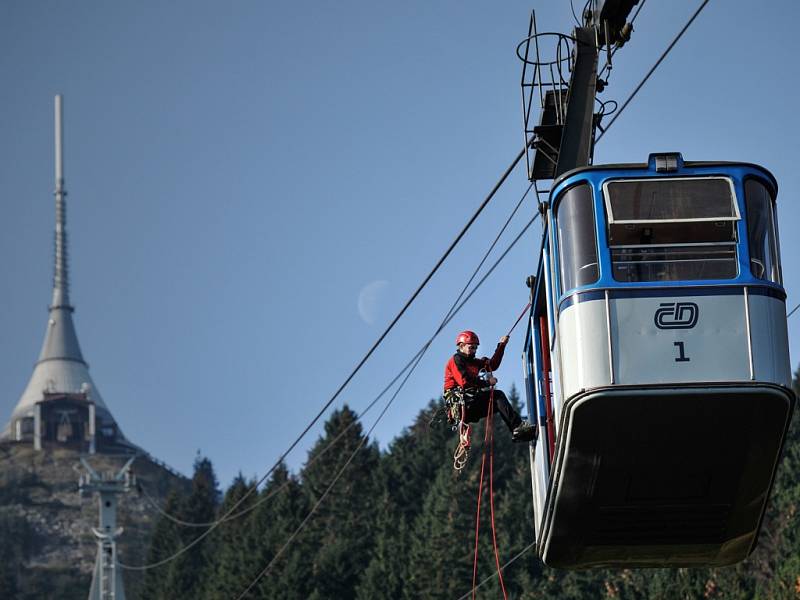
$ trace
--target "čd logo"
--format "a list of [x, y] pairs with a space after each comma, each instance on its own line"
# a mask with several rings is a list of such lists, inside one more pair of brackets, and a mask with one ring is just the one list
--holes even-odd
[[657, 328], [662, 329], [689, 329], [694, 327], [698, 321], [699, 313], [699, 309], [698, 305], [692, 302], [676, 302], [674, 303], [661, 303], [660, 308], [656, 310], [654, 317], [654, 322]]

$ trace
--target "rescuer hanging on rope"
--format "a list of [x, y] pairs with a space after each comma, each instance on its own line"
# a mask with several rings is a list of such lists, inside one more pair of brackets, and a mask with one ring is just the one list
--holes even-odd
[[[444, 398], [448, 407], [457, 407], [463, 400], [464, 421], [468, 423], [476, 422], [487, 415], [491, 390], [498, 380], [491, 373], [499, 367], [509, 338], [503, 335], [492, 357], [477, 358], [476, 353], [479, 343], [478, 335], [471, 331], [463, 331], [456, 337], [457, 351], [446, 364], [444, 382]], [[494, 412], [498, 412], [508, 427], [513, 441], [526, 442], [536, 438], [536, 426], [522, 419], [501, 390], [493, 389]], [[488, 374], [486, 380], [480, 377], [481, 370]], [[459, 413], [448, 410], [448, 417]]]

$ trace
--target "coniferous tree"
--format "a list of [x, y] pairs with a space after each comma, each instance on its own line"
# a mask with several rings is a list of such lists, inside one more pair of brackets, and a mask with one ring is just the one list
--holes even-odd
[[[160, 516], [156, 523], [151, 539], [146, 564], [155, 564], [172, 556], [181, 546], [181, 536], [178, 525], [171, 520], [164, 516]], [[150, 600], [168, 600], [170, 596], [166, 595], [166, 583], [169, 572], [169, 563], [162, 566], [151, 568], [145, 571], [144, 579], [141, 589], [141, 597]], [[181, 509], [183, 498], [178, 490], [172, 490], [168, 495], [164, 508], [164, 512], [170, 515], [178, 515]]]
[[422, 502], [433, 482], [437, 473], [443, 466], [452, 465], [452, 455], [457, 443], [457, 437], [446, 422], [440, 421], [432, 424], [431, 421], [443, 400], [430, 400], [427, 407], [420, 412], [411, 426], [403, 430], [399, 436], [390, 444], [388, 452], [381, 461], [381, 486], [389, 492], [391, 500], [396, 509], [400, 511], [406, 523], [410, 526], [422, 508]]
[[[457, 598], [471, 591], [476, 503], [484, 426], [474, 425], [472, 458], [459, 478], [453, 474], [452, 455], [457, 439], [447, 426], [430, 427], [428, 423], [438, 403], [433, 400], [382, 454], [366, 440], [353, 412], [346, 407], [331, 415], [298, 480], [281, 464], [260, 494], [245, 504], [259, 503], [254, 510], [216, 531], [209, 540], [215, 554], [204, 551], [147, 573], [142, 597], [157, 600], [169, 598], [225, 598], [238, 596], [286, 545], [285, 551], [249, 594], [253, 598], [297, 600], [339, 598], [376, 599]], [[800, 534], [797, 526], [800, 503], [800, 417], [794, 414], [756, 551], [740, 565], [714, 569], [598, 569], [574, 572], [545, 568], [530, 549], [503, 572], [509, 597], [518, 600], [559, 598], [579, 600], [601, 598], [624, 600], [699, 598], [735, 600], [797, 598], [800, 591]], [[495, 420], [494, 471], [495, 513], [501, 565], [533, 542], [533, 519], [528, 445], [513, 445], [499, 416]], [[191, 498], [170, 497], [166, 510], [188, 521], [212, 520], [202, 499], [215, 498], [216, 484], [209, 464], [197, 465], [204, 484], [194, 486]], [[478, 592], [479, 599], [501, 597], [492, 551], [488, 487], [485, 483], [481, 512], [481, 537], [478, 581], [491, 577]], [[200, 533], [195, 529], [185, 530], [163, 519], [156, 525], [149, 560], [165, 558]], [[361, 441], [362, 447], [301, 534], [287, 542]], [[218, 515], [240, 498], [249, 485], [240, 477], [235, 480]], [[518, 396], [512, 388], [508, 399], [518, 404]], [[325, 451], [329, 443], [341, 435], [340, 443]]]
[[[208, 575], [208, 567], [213, 550], [205, 540], [192, 546], [170, 563], [163, 589], [166, 598], [196, 598], [202, 594]], [[182, 520], [192, 523], [206, 523], [214, 521], [220, 494], [215, 474], [210, 459], [198, 455], [195, 460], [191, 491], [182, 504], [179, 513]], [[188, 546], [203, 532], [191, 527], [181, 527], [178, 532], [182, 548]]]
[[441, 403], [440, 399], [430, 401], [427, 407], [419, 412], [411, 426], [407, 428], [391, 443], [387, 452], [381, 457], [378, 475], [379, 486], [382, 491], [374, 534], [375, 548], [357, 591], [358, 600], [393, 599], [401, 597], [408, 575], [408, 556], [412, 524], [422, 510], [423, 500], [434, 481], [437, 472], [452, 461], [452, 449], [448, 449], [446, 445], [455, 443], [455, 438], [448, 425], [442, 422], [430, 424]]
[[410, 545], [409, 528], [403, 515], [386, 490], [384, 491], [378, 509], [378, 516], [374, 532], [374, 549], [369, 563], [356, 591], [357, 600], [393, 600], [401, 597], [407, 578], [407, 568], [406, 559]]
[[[245, 589], [274, 559], [274, 565], [267, 574], [262, 577], [254, 588], [252, 596], [264, 600], [303, 600], [310, 596], [312, 587], [311, 572], [311, 559], [316, 549], [315, 541], [302, 533], [290, 542], [290, 538], [298, 528], [308, 511], [308, 503], [299, 483], [284, 464], [280, 464], [263, 490], [246, 542], [248, 548], [254, 548], [247, 566], [248, 576], [240, 589]], [[285, 546], [285, 550], [276, 558], [277, 553]]]
[[210, 558], [209, 571], [213, 574], [205, 587], [205, 599], [210, 600], [226, 600], [246, 587], [246, 579], [250, 574], [247, 567], [254, 551], [252, 544], [247, 544], [251, 539], [250, 532], [254, 518], [252, 507], [259, 496], [253, 489], [255, 481], [248, 482], [240, 473], [234, 480], [226, 493], [218, 513], [218, 518], [221, 518], [236, 506], [226, 522], [222, 523], [215, 531], [209, 543], [214, 550]]
[[[491, 504], [489, 478], [491, 458], [494, 475], [494, 494], [498, 551], [501, 559], [511, 557], [501, 542], [503, 533], [503, 494], [512, 476], [517, 473], [520, 456], [527, 457], [526, 446], [513, 445], [508, 430], [497, 413], [493, 417], [494, 446], [483, 446], [487, 423], [485, 418], [478, 424], [473, 425], [471, 458], [459, 477], [452, 468], [452, 452], [458, 440], [454, 434], [445, 439], [446, 446], [439, 445], [438, 452], [445, 457], [436, 461], [437, 467], [434, 485], [428, 491], [423, 511], [415, 522], [411, 545], [409, 583], [406, 594], [409, 598], [420, 594], [435, 597], [459, 596], [469, 591], [472, 580], [476, 510], [482, 460], [484, 450], [486, 454], [479, 538], [479, 582], [496, 572], [491, 525]], [[500, 592], [499, 580], [495, 578], [482, 586], [481, 591], [489, 597]], [[515, 515], [507, 520], [516, 532], [523, 529]], [[509, 394], [509, 400], [518, 407], [518, 396], [513, 386]], [[521, 501], [530, 505], [529, 483], [527, 490]], [[460, 553], [464, 562], [452, 559], [454, 550]], [[507, 516], [511, 514], [511, 507], [504, 509]]]
[[[353, 598], [359, 579], [369, 560], [372, 548], [372, 527], [375, 519], [376, 475], [379, 456], [378, 448], [366, 440], [356, 414], [346, 406], [334, 412], [325, 424], [325, 435], [320, 438], [309, 453], [309, 462], [302, 471], [303, 490], [311, 507], [318, 503], [341, 469], [352, 459], [340, 478], [327, 494], [308, 524], [304, 533], [302, 546], [308, 548], [310, 553], [312, 586], [310, 599]], [[328, 444], [341, 435], [335, 447], [323, 453]]]
[[423, 504], [423, 509], [414, 523], [409, 554], [408, 576], [402, 597], [411, 600], [417, 598], [457, 598], [470, 589], [472, 580], [475, 504], [478, 478], [477, 473], [467, 467], [461, 475], [454, 475], [452, 465], [445, 464], [441, 466]]
[[[758, 582], [758, 598], [800, 598], [800, 507], [800, 414], [800, 410], [796, 407], [787, 435], [782, 459], [777, 472], [765, 526], [768, 530], [759, 536], [759, 545], [768, 544], [771, 550], [769, 556], [762, 559], [762, 570], [767, 572], [768, 577], [762, 577]], [[800, 369], [794, 375], [794, 390], [796, 395], [800, 395]]]

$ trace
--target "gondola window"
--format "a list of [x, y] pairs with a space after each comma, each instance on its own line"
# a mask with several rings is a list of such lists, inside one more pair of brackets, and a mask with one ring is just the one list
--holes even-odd
[[731, 181], [720, 177], [686, 179], [676, 178], [610, 181], [604, 185], [605, 203], [608, 221], [608, 236], [614, 280], [624, 282], [636, 282], [734, 279], [737, 275], [736, 223], [740, 218]]
[[596, 241], [596, 231], [591, 188], [587, 185], [580, 185], [567, 190], [559, 201], [557, 214], [558, 236], [561, 270], [561, 289], [565, 292], [580, 286], [594, 283], [599, 277], [598, 258]]
[[751, 273], [757, 278], [781, 284], [780, 266], [777, 257], [777, 237], [775, 223], [775, 212], [772, 197], [763, 184], [756, 180], [750, 178], [745, 184]]

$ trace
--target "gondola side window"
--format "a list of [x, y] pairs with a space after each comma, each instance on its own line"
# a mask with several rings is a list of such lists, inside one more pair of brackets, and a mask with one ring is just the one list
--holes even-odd
[[778, 259], [775, 211], [771, 195], [765, 186], [757, 180], [750, 179], [745, 182], [745, 189], [747, 212], [747, 218], [751, 271], [754, 277], [780, 284], [781, 282], [780, 267]]
[[561, 284], [562, 293], [586, 284], [594, 283], [599, 277], [598, 258], [595, 221], [591, 189], [589, 185], [583, 184], [568, 189], [560, 198], [556, 215], [558, 236]]
[[635, 282], [734, 279], [738, 272], [736, 248], [737, 237], [736, 223], [740, 218], [732, 183], [729, 179], [721, 177], [703, 177], [699, 178], [668, 178], [609, 181], [603, 185], [608, 222], [608, 236], [614, 280], [625, 282]]

